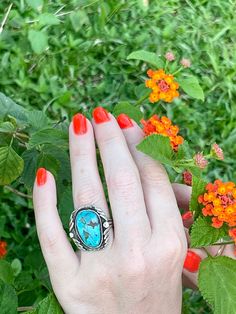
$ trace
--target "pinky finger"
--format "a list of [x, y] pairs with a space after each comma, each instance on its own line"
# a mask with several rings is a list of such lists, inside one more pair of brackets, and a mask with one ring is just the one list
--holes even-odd
[[33, 192], [33, 199], [36, 222], [37, 231], [41, 247], [46, 263], [48, 267], [52, 283], [56, 281], [63, 281], [73, 277], [78, 269], [79, 261], [68, 240], [57, 211], [56, 202], [56, 189], [54, 177], [50, 172], [43, 168], [38, 168], [37, 174]]

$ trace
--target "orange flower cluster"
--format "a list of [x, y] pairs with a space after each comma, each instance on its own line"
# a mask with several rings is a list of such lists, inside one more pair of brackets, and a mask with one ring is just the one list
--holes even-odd
[[171, 145], [174, 151], [178, 151], [178, 146], [183, 143], [184, 139], [180, 136], [178, 134], [179, 130], [178, 126], [174, 125], [172, 125], [172, 123], [170, 119], [164, 116], [160, 118], [156, 115], [153, 115], [150, 119], [146, 120], [142, 119], [140, 122], [141, 122], [143, 126], [143, 130], [146, 135], [147, 136], [153, 134], [159, 134], [164, 136], [169, 137]]
[[[198, 201], [199, 203], [204, 205], [202, 212], [204, 216], [212, 216], [212, 226], [216, 228], [221, 228], [225, 222], [229, 227], [236, 227], [236, 185], [232, 182], [228, 182], [224, 183], [220, 180], [216, 180], [213, 185], [211, 182], [206, 185], [206, 190], [207, 192], [199, 196]], [[233, 229], [228, 232], [231, 237], [233, 234]], [[235, 237], [236, 239], [236, 232]]]
[[150, 103], [154, 103], [160, 100], [170, 103], [174, 98], [179, 96], [179, 92], [176, 90], [179, 88], [179, 84], [175, 81], [174, 80], [174, 76], [170, 74], [166, 74], [163, 69], [161, 69], [154, 71], [150, 69], [147, 72], [147, 76], [151, 78], [145, 81], [146, 87], [147, 87], [153, 90], [152, 91], [149, 97]]
[[7, 253], [7, 248], [6, 250], [7, 247], [7, 243], [5, 241], [1, 241], [0, 239], [0, 258], [3, 258]]

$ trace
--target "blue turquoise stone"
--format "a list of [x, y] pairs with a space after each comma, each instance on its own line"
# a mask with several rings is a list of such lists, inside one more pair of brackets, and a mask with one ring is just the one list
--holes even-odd
[[101, 224], [100, 218], [96, 212], [92, 210], [86, 209], [87, 210], [82, 210], [77, 213], [76, 219], [76, 223], [77, 231], [81, 239], [86, 246], [94, 249], [99, 247], [102, 241]]

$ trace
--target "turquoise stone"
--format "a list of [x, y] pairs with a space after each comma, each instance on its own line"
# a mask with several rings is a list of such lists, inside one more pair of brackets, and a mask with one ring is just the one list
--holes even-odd
[[86, 246], [90, 248], [95, 249], [99, 247], [102, 241], [101, 223], [100, 218], [96, 212], [92, 210], [86, 209], [87, 210], [82, 210], [77, 213], [76, 219], [76, 223], [77, 231], [82, 241]]

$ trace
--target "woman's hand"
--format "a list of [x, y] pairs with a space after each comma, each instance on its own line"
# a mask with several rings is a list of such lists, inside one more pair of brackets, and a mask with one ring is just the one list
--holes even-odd
[[[71, 166], [72, 170], [74, 208], [85, 205], [92, 204], [102, 209], [110, 219], [110, 215], [97, 166], [94, 134], [100, 151], [105, 174], [114, 225], [114, 229], [108, 245], [104, 250], [93, 252], [74, 252], [63, 229], [56, 206], [57, 202], [55, 182], [51, 173], [42, 169], [38, 170], [33, 196], [38, 236], [49, 271], [53, 289], [61, 305], [66, 313], [73, 314], [84, 313], [99, 314], [134, 314], [181, 313], [182, 282], [181, 278], [183, 265], [186, 254], [186, 239], [182, 222], [173, 190], [165, 170], [161, 165], [142, 153], [137, 151], [135, 146], [143, 137], [143, 132], [135, 122], [123, 114], [118, 117], [119, 125], [115, 118], [100, 107], [94, 110], [92, 123], [79, 113], [74, 117], [69, 129]], [[73, 208], [67, 208], [71, 212]]]
[[[197, 281], [198, 277], [198, 270], [201, 260], [207, 257], [206, 251], [202, 249], [194, 249], [190, 248], [188, 251], [184, 265], [183, 274], [183, 282], [184, 286], [194, 289], [196, 289], [198, 285]], [[176, 196], [177, 202], [180, 208], [186, 211], [190, 210], [189, 209], [189, 204], [191, 196], [191, 192], [192, 188], [188, 186], [181, 184], [173, 184], [172, 186]], [[221, 255], [230, 257], [235, 259], [234, 251], [236, 247], [231, 244], [223, 247], [219, 246], [210, 246], [205, 248], [212, 256]], [[189, 228], [193, 222], [190, 218], [184, 222], [185, 226]], [[188, 231], [186, 228], [186, 235], [188, 239], [189, 247], [190, 245], [190, 239], [188, 235]]]

